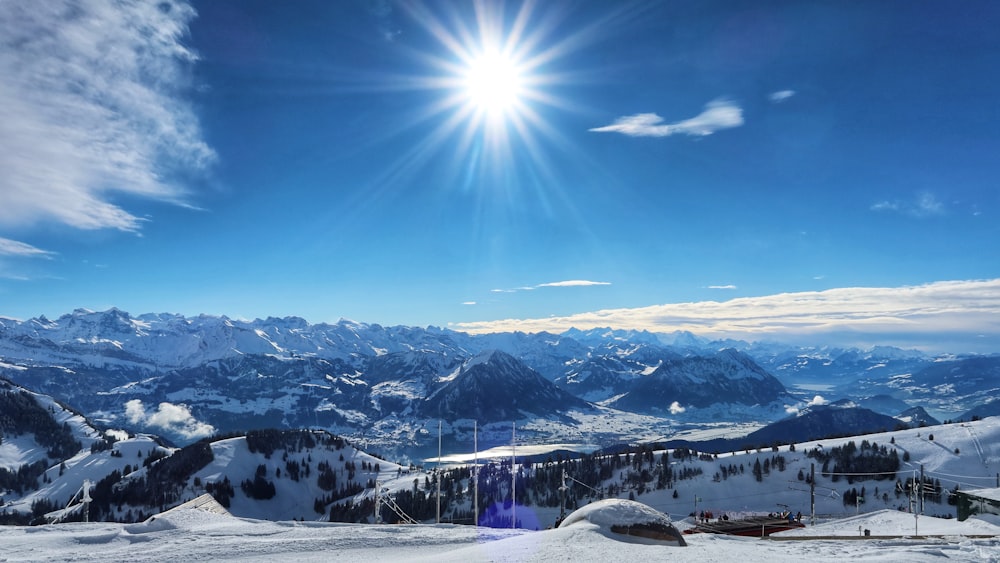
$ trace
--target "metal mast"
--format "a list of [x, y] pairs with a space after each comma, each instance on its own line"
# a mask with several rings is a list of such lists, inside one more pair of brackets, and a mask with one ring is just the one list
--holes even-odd
[[511, 465], [512, 483], [512, 528], [516, 528], [516, 421], [512, 425], [512, 461]]
[[441, 523], [441, 508], [440, 504], [441, 486], [441, 473], [440, 469], [441, 461], [441, 447], [442, 423], [439, 419], [439, 426], [438, 455], [436, 471], [436, 523]]
[[474, 494], [474, 525], [478, 527], [478, 425], [477, 421], [474, 421], [474, 462], [472, 476], [473, 476]]

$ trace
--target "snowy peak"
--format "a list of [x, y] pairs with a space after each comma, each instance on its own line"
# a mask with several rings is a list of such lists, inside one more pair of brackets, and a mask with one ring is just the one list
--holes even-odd
[[545, 417], [556, 416], [570, 409], [590, 409], [587, 403], [560, 389], [520, 361], [505, 352], [490, 350], [476, 355], [464, 364], [457, 375], [428, 397], [420, 407], [425, 416], [445, 418], [449, 420], [474, 419], [483, 422], [494, 422], [516, 420], [528, 415]]
[[500, 350], [484, 350], [463, 363], [462, 372], [492, 376], [501, 376], [506, 377], [513, 382], [523, 378], [526, 371], [538, 376], [535, 371], [513, 356]]
[[661, 344], [660, 338], [655, 334], [645, 330], [615, 329], [608, 327], [602, 327], [584, 331], [575, 328], [571, 328], [561, 334], [563, 336], [584, 343], [592, 345], [601, 345], [614, 342], [621, 343], [628, 343]]
[[918, 406], [906, 409], [896, 416], [897, 419], [911, 427], [936, 426], [942, 423], [929, 414], [923, 407]]
[[767, 373], [748, 356], [734, 350], [724, 350], [710, 357], [694, 356], [666, 361], [648, 376], [635, 379], [628, 392], [610, 404], [616, 408], [651, 413], [664, 413], [674, 404], [684, 407], [707, 407], [714, 404], [765, 405], [779, 400], [787, 396], [787, 391], [779, 381]]

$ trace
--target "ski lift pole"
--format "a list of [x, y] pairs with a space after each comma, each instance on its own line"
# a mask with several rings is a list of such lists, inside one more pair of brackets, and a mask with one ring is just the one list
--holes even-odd
[[566, 506], [566, 502], [567, 492], [568, 488], [566, 484], [566, 479], [567, 477], [565, 469], [562, 469], [562, 475], [561, 486], [559, 487], [560, 495], [560, 514], [559, 518], [560, 522], [565, 518]]
[[90, 496], [91, 483], [89, 479], [85, 479], [83, 483], [82, 492], [82, 500], [83, 520], [85, 523], [89, 523], [89, 506], [92, 499]]

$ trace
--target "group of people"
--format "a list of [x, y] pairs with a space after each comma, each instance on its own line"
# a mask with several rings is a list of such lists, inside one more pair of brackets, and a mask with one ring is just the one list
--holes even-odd
[[[801, 522], [802, 518], [802, 513], [800, 511], [793, 515], [790, 511], [786, 510], [779, 513], [772, 512], [768, 514], [768, 517], [772, 519], [787, 519], [789, 523], [794, 522]], [[708, 523], [714, 520], [715, 516], [713, 512], [709, 510], [701, 510], [697, 516], [700, 523]], [[728, 514], [723, 513], [718, 518], [719, 521], [727, 521], [730, 519]], [[693, 512], [690, 516], [694, 516]]]
[[[708, 523], [710, 521], [714, 518], [714, 514], [710, 511], [702, 510], [699, 514], [699, 520], [704, 523]], [[720, 521], [729, 520], [729, 516], [727, 514], [723, 513], [719, 518]]]
[[794, 515], [788, 510], [786, 510], [779, 513], [770, 513], [768, 517], [773, 518], [787, 519], [789, 523], [796, 522], [801, 522], [802, 516], [801, 511]]

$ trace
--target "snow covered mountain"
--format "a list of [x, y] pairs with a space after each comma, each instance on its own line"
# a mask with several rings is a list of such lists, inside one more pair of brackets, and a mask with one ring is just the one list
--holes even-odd
[[672, 405], [699, 407], [708, 407], [717, 403], [748, 405], [764, 405], [781, 401], [793, 401], [781, 383], [761, 368], [749, 357], [729, 348], [709, 357], [698, 356], [666, 361], [654, 370], [649, 376], [635, 379], [625, 393], [607, 404], [616, 408], [648, 413], [668, 413]]
[[[688, 446], [665, 451], [646, 445], [530, 463], [522, 457], [512, 469], [510, 451], [481, 455], [476, 484], [469, 466], [452, 461], [430, 473], [420, 467], [398, 464], [362, 451], [343, 438], [316, 430], [265, 430], [198, 441], [181, 449], [162, 446], [154, 437], [97, 431], [84, 419], [43, 396], [5, 382], [0, 397], [8, 400], [0, 451], [0, 476], [9, 479], [35, 463], [42, 470], [22, 483], [0, 489], [5, 521], [79, 519], [81, 506], [70, 501], [85, 479], [93, 483], [89, 508], [92, 519], [132, 522], [208, 493], [235, 515], [256, 519], [373, 522], [377, 507], [381, 520], [394, 523], [405, 515], [424, 522], [435, 520], [437, 480], [441, 479], [441, 517], [444, 522], [472, 523], [473, 496], [478, 494], [479, 523], [509, 527], [516, 503], [518, 526], [538, 530], [556, 520], [563, 506], [571, 511], [597, 499], [597, 491], [610, 498], [632, 498], [680, 519], [694, 506], [718, 512], [773, 512], [775, 505], [808, 511], [811, 473], [815, 469], [816, 514], [838, 517], [914, 506], [907, 492], [919, 472], [924, 480], [922, 504], [926, 515], [955, 516], [954, 491], [992, 485], [1000, 458], [1000, 418], [855, 436], [785, 443], [776, 438], [772, 447], [709, 454]], [[75, 441], [55, 453], [44, 429], [55, 427]], [[564, 470], [571, 478], [564, 506], [557, 492]], [[860, 410], [824, 408], [800, 414], [800, 423], [816, 413]], [[482, 365], [509, 359], [485, 357]], [[13, 424], [30, 418], [31, 425]]]
[[[696, 424], [734, 419], [762, 426], [811, 401], [817, 389], [827, 401], [845, 398], [891, 416], [910, 406], [926, 406], [937, 415], [972, 408], [986, 401], [996, 377], [990, 358], [960, 360], [964, 371], [898, 371], [917, 366], [944, 366], [918, 353], [885, 348], [864, 351], [811, 349], [730, 341], [713, 343], [689, 334], [657, 335], [646, 332], [600, 329], [552, 334], [507, 333], [472, 335], [439, 328], [388, 327], [343, 320], [333, 324], [311, 324], [297, 317], [242, 320], [203, 315], [146, 314], [135, 317], [115, 308], [100, 313], [81, 309], [53, 320], [43, 317], [22, 321], [0, 318], [0, 375], [77, 407], [97, 423], [164, 435], [176, 443], [187, 443], [214, 432], [274, 428], [322, 428], [382, 449], [430, 446], [438, 418], [451, 421], [482, 415], [484, 424], [516, 421], [535, 430], [537, 439], [626, 442]], [[517, 385], [499, 385], [501, 378], [515, 378]], [[484, 352], [493, 362], [472, 361]], [[474, 366], [491, 365], [489, 376]], [[445, 432], [462, 432], [451, 424]], [[948, 394], [937, 393], [947, 383]]]
[[448, 420], [471, 419], [486, 423], [519, 420], [525, 418], [546, 418], [557, 417], [572, 409], [592, 409], [588, 403], [559, 388], [520, 361], [505, 352], [493, 350], [483, 352], [468, 360], [455, 373], [444, 378], [444, 383], [424, 400], [420, 406], [421, 413], [428, 417]]
[[946, 418], [960, 418], [965, 411], [989, 402], [1000, 394], [1000, 356], [978, 356], [961, 358], [941, 358], [912, 373], [902, 373], [886, 379], [867, 377], [857, 382], [856, 387], [866, 391], [891, 394], [908, 402], [940, 413]]

